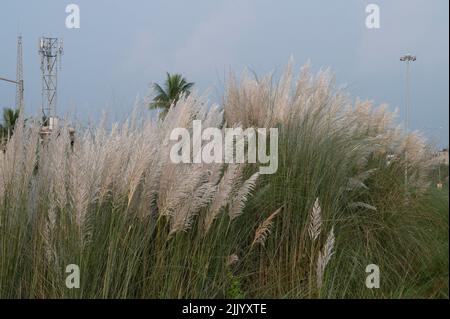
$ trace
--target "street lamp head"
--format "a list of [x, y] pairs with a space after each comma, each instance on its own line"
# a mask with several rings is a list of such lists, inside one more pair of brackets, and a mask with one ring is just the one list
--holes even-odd
[[414, 56], [410, 54], [406, 54], [406, 55], [400, 57], [400, 61], [404, 62], [405, 61], [416, 61], [416, 56]]

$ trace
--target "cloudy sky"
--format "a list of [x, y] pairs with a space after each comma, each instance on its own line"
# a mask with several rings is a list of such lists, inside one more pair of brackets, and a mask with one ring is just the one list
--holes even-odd
[[[63, 115], [69, 113], [80, 119], [98, 118], [105, 110], [111, 119], [122, 120], [130, 111], [137, 95], [144, 96], [148, 93], [149, 83], [162, 81], [166, 71], [181, 73], [194, 82], [201, 93], [209, 89], [212, 101], [220, 101], [224, 81], [231, 70], [238, 74], [247, 67], [259, 74], [271, 73], [280, 74], [292, 54], [299, 69], [309, 59], [316, 70], [328, 65], [336, 74], [338, 83], [347, 85], [353, 96], [389, 104], [393, 110], [399, 108], [399, 121], [403, 117], [405, 68], [399, 60], [400, 55], [411, 52], [419, 57], [412, 67], [412, 88], [411, 127], [423, 131], [442, 146], [448, 146], [449, 86], [449, 0], [349, 0], [343, 1], [327, 0], [194, 0], [190, 1], [160, 0], [74, 0], [70, 1], [54, 0], [0, 0], [0, 76], [14, 78], [15, 74], [17, 33], [21, 32], [24, 39], [24, 62], [26, 89], [26, 109], [28, 114], [37, 114], [41, 103], [39, 58], [37, 50], [38, 38], [43, 35], [64, 38], [65, 49], [60, 76], [58, 114]], [[65, 7], [72, 2], [80, 6], [81, 13], [81, 29], [67, 29]], [[380, 29], [366, 29], [366, 6], [372, 2], [380, 6]], [[6, 83], [0, 82], [0, 107], [14, 105], [15, 88]]]

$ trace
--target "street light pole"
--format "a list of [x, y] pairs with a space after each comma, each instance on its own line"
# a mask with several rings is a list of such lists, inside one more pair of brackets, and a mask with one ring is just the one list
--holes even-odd
[[[400, 57], [400, 61], [405, 62], [406, 62], [406, 86], [405, 109], [405, 128], [407, 135], [409, 132], [409, 124], [410, 90], [410, 62], [416, 61], [416, 56], [414, 56], [410, 54], [406, 54], [406, 55]], [[405, 190], [407, 193], [408, 177], [408, 157], [407, 146], [406, 144], [405, 155]]]

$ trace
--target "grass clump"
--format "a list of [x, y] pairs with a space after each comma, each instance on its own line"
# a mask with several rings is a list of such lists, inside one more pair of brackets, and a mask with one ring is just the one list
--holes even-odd
[[[100, 125], [84, 131], [79, 129], [72, 147], [67, 129], [63, 127], [44, 141], [40, 140], [38, 122], [20, 120], [0, 157], [0, 297], [9, 298], [408, 298], [414, 297], [448, 298], [448, 188], [436, 191], [430, 184], [435, 161], [423, 139], [416, 133], [407, 134], [393, 123], [393, 115], [383, 106], [374, 108], [370, 102], [350, 99], [344, 90], [337, 88], [330, 71], [312, 75], [306, 66], [295, 79], [290, 65], [278, 84], [269, 77], [258, 80], [244, 75], [240, 82], [232, 77], [227, 86], [223, 108], [208, 105], [207, 101], [194, 93], [180, 99], [161, 121], [148, 120], [136, 114], [123, 124], [115, 124], [109, 131]], [[258, 164], [173, 164], [169, 158], [169, 135], [174, 127], [190, 128], [194, 119], [201, 119], [206, 127], [277, 127], [279, 131], [279, 167], [275, 174], [258, 176]], [[365, 269], [368, 264], [377, 264], [382, 272], [380, 289], [365, 288]], [[70, 264], [78, 264], [81, 274], [80, 289], [67, 289], [65, 268]], [[404, 172], [406, 164], [408, 168], [408, 182], [405, 189]]]

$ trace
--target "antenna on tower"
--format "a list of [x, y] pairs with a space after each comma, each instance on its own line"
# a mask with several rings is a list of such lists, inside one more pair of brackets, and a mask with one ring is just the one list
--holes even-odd
[[19, 83], [16, 88], [16, 100], [15, 98], [16, 109], [20, 110], [20, 112], [22, 112], [24, 105], [24, 97], [23, 64], [23, 53], [22, 40], [22, 36], [23, 35], [19, 34], [17, 42], [17, 56], [16, 75], [16, 79], [17, 83]]
[[61, 39], [42, 37], [39, 41], [39, 53], [41, 57], [42, 85], [42, 105], [41, 109], [44, 121], [43, 125], [48, 127], [51, 131], [56, 126], [57, 122], [56, 112], [57, 102], [57, 82], [58, 68], [61, 64], [61, 55], [63, 55], [63, 44]]

